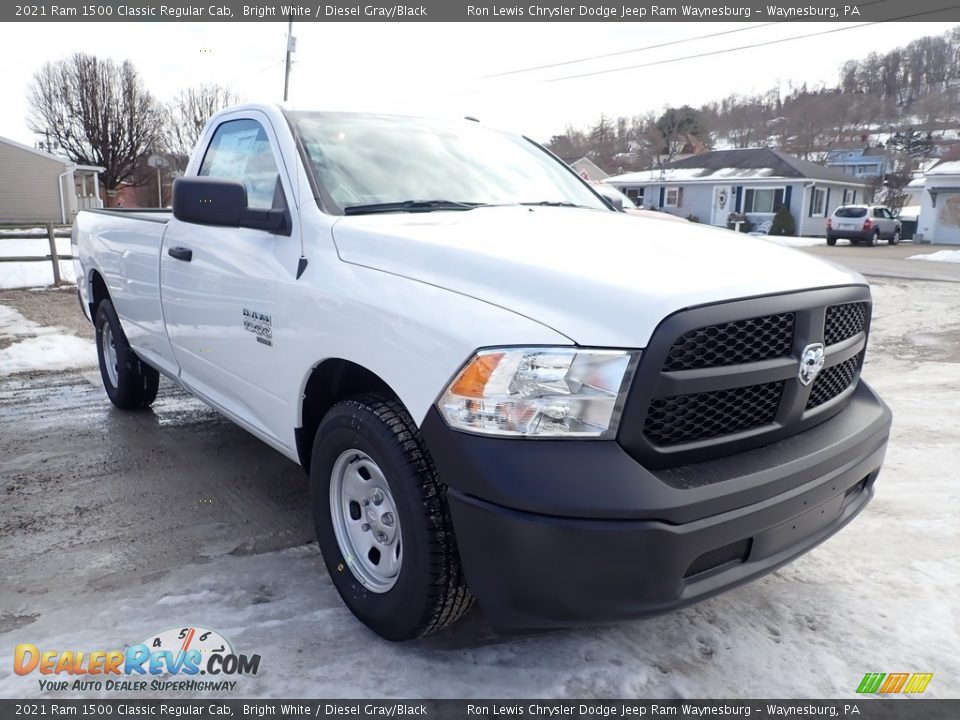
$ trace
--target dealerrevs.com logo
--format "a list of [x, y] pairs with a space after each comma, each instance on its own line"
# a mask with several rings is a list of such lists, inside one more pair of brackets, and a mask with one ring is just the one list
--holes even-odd
[[185, 627], [167, 630], [150, 636], [142, 642], [122, 649], [94, 650], [50, 649], [27, 643], [19, 644], [15, 647], [13, 666], [14, 672], [22, 677], [37, 674], [40, 689], [44, 691], [105, 691], [109, 692], [174, 691], [232, 691], [238, 683], [233, 677], [258, 674], [261, 656], [236, 653], [230, 643], [216, 631], [200, 627]]

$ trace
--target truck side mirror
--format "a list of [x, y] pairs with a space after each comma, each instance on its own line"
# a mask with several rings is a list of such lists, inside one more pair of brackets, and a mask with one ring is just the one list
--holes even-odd
[[601, 185], [596, 185], [595, 189], [606, 201], [612, 205], [614, 209], [620, 212], [624, 210], [623, 200], [619, 193], [611, 191]]
[[291, 235], [291, 224], [288, 211], [284, 209], [248, 209], [247, 196], [245, 185], [236, 180], [214, 177], [182, 177], [173, 182], [173, 210], [175, 218], [184, 222], [207, 225], [234, 227], [247, 227], [285, 235]]
[[173, 211], [176, 218], [184, 222], [220, 226], [239, 227], [242, 213], [247, 207], [246, 189], [241, 182], [222, 178], [202, 177], [183, 177], [175, 180], [173, 186]]

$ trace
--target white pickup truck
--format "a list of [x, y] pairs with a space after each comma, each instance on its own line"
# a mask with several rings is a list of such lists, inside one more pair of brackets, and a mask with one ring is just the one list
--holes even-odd
[[72, 239], [82, 308], [95, 325], [103, 383], [113, 404], [130, 411], [151, 405], [162, 373], [307, 470], [318, 539], [331, 579], [353, 614], [392, 641], [425, 636], [460, 618], [476, 597], [496, 629], [515, 631], [608, 621], [657, 613], [695, 601], [775, 569], [832, 535], [868, 504], [883, 459], [892, 415], [860, 377], [871, 317], [871, 294], [862, 277], [803, 253], [716, 228], [631, 217], [615, 210], [563, 163], [527, 138], [493, 130], [469, 119], [453, 122], [362, 114], [290, 112], [275, 106], [245, 105], [213, 116], [184, 175], [173, 189], [173, 212], [91, 210], [78, 215]]

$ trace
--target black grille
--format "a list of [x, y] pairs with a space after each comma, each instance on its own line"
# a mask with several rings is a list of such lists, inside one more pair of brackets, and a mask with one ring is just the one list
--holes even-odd
[[723, 366], [764, 360], [789, 355], [792, 347], [794, 324], [794, 313], [788, 312], [741, 320], [699, 328], [686, 333], [674, 342], [664, 362], [663, 371], [675, 371]]
[[[650, 338], [634, 378], [618, 430], [617, 441], [632, 456], [652, 471], [691, 467], [736, 453], [750, 451], [785, 439], [825, 421], [842, 410], [858, 380], [870, 319], [869, 291], [864, 287], [853, 286], [781, 294], [686, 308], [665, 318]], [[803, 387], [798, 378], [800, 349], [815, 343], [825, 343], [826, 365], [816, 383]], [[845, 362], [854, 353], [862, 353], [857, 361]]]
[[865, 302], [854, 302], [830, 306], [826, 310], [824, 337], [824, 344], [828, 346], [852, 337], [864, 330], [867, 313]]
[[748, 556], [751, 542], [749, 538], [744, 540], [738, 541], [707, 552], [701, 555], [693, 561], [684, 574], [684, 578], [688, 578], [735, 562], [740, 563], [745, 562]]
[[843, 362], [823, 370], [818, 375], [814, 382], [805, 408], [809, 410], [825, 403], [837, 396], [850, 387], [857, 377], [863, 352]]
[[782, 382], [777, 382], [729, 389], [668, 397], [654, 398], [650, 403], [644, 425], [644, 433], [652, 444], [663, 446], [695, 441], [746, 430], [771, 423], [776, 416], [782, 392]]

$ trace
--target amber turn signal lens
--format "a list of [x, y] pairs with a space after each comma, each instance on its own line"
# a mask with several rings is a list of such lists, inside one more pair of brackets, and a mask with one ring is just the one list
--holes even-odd
[[492, 374], [506, 353], [491, 353], [475, 357], [471, 362], [461, 373], [448, 392], [462, 397], [479, 398], [483, 397], [485, 387]]

